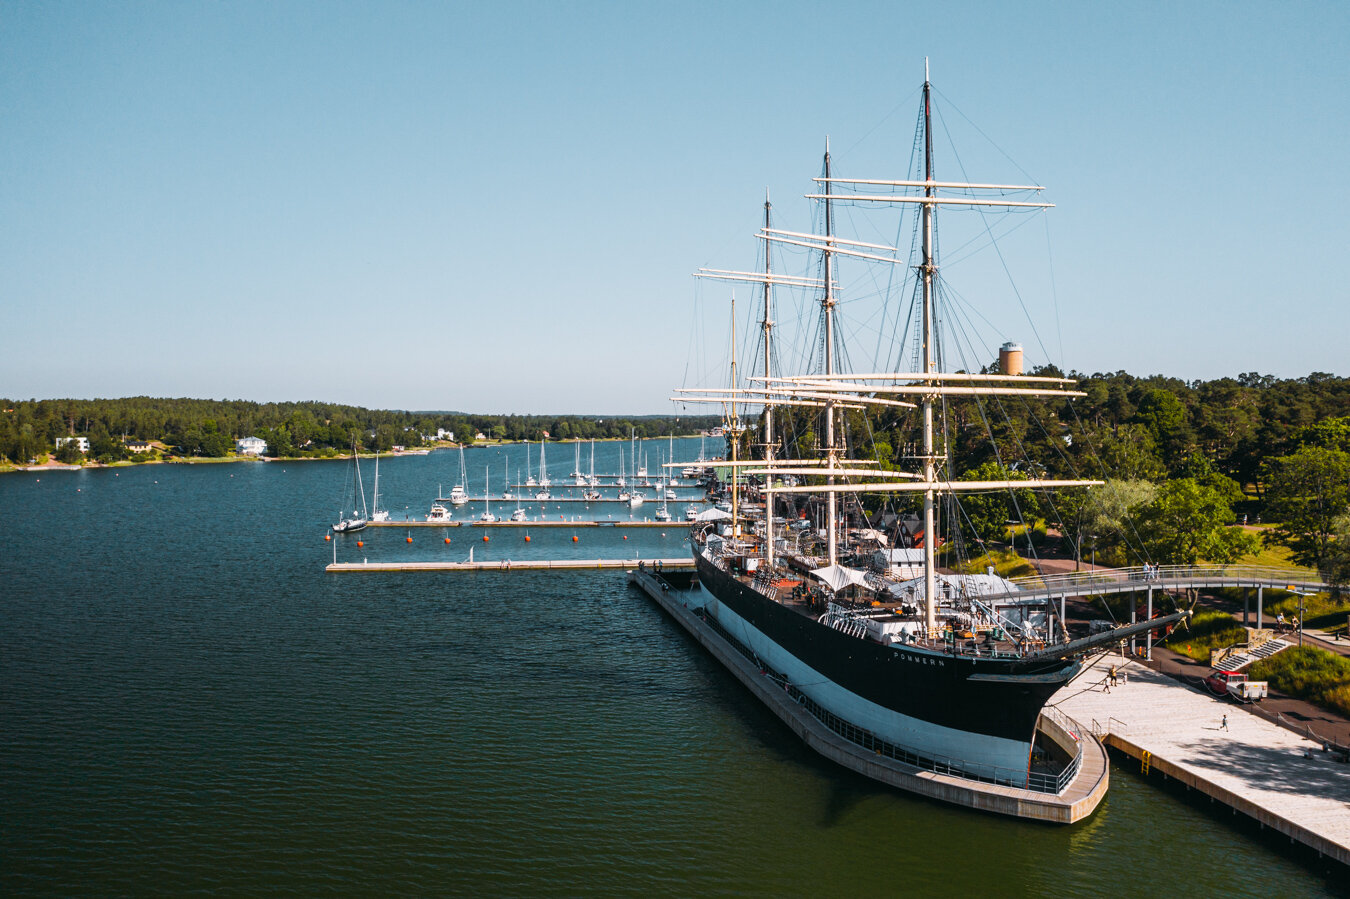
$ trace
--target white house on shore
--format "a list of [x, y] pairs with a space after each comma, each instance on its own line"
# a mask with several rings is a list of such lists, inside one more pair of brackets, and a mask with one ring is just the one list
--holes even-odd
[[261, 456], [265, 454], [267, 450], [267, 445], [265, 441], [260, 438], [253, 436], [240, 439], [236, 441], [236, 453], [240, 455], [248, 455]]
[[55, 447], [59, 449], [63, 446], [68, 443], [74, 442], [81, 453], [88, 453], [90, 446], [88, 438], [81, 436], [72, 436], [70, 437], [59, 437], [55, 438]]

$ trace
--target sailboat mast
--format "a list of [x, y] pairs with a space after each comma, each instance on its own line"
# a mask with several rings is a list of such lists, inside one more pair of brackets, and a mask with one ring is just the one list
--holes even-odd
[[357, 490], [361, 505], [361, 516], [364, 520], [369, 518], [369, 512], [365, 502], [364, 491], [359, 466], [359, 454], [357, 450], [357, 444], [354, 437], [353, 444], [353, 453]]
[[[772, 376], [771, 365], [772, 298], [771, 275], [771, 244], [768, 237], [771, 226], [771, 205], [767, 192], [764, 206], [765, 260], [763, 336], [763, 373], [766, 385]], [[774, 517], [773, 474], [766, 474], [765, 494], [765, 563], [771, 567], [774, 559], [774, 540], [773, 521]], [[764, 458], [766, 470], [772, 468], [775, 445], [772, 404], [764, 407]]]
[[[834, 374], [834, 334], [833, 309], [836, 302], [833, 292], [833, 228], [832, 201], [827, 195], [825, 209], [824, 292], [822, 303], [824, 318], [824, 374], [828, 378]], [[837, 494], [831, 489], [827, 494], [827, 551], [828, 565], [832, 567], [837, 563]], [[832, 399], [825, 402], [825, 437], [828, 469], [832, 471], [837, 467], [837, 450], [835, 436], [835, 404]], [[824, 159], [825, 184], [831, 184], [831, 158], [827, 141], [827, 146]], [[827, 478], [827, 485], [835, 485], [835, 477], [831, 473]]]
[[[933, 285], [936, 268], [934, 261], [934, 204], [931, 200], [935, 197], [930, 100], [930, 86], [926, 62], [923, 90], [923, 110], [925, 149], [925, 197], [930, 201], [922, 204], [922, 370], [927, 375], [935, 372], [933, 345]], [[934, 433], [934, 394], [925, 394], [921, 401], [923, 424], [923, 460], [925, 484], [923, 512], [924, 517], [923, 550], [925, 585], [925, 624], [930, 638], [936, 633], [937, 606], [935, 562], [935, 495], [936, 467]]]
[[[736, 405], [733, 392], [727, 425], [731, 435], [731, 448], [732, 520], [731, 533], [734, 540], [738, 536], [739, 530], [738, 457], [739, 432]], [[737, 380], [735, 299], [733, 291], [731, 299], [731, 354], [730, 377], [732, 390], [736, 388]]]

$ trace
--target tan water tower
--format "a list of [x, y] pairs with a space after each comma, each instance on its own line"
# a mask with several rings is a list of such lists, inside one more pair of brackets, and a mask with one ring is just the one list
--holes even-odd
[[1019, 344], [1009, 341], [1000, 348], [999, 355], [999, 365], [1000, 373], [1006, 375], [1022, 375], [1024, 371], [1023, 362], [1023, 348]]

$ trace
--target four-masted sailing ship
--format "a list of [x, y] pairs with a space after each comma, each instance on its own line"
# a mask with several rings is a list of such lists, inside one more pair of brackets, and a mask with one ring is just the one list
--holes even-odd
[[[940, 207], [1048, 209], [1037, 186], [938, 181], [934, 173], [931, 86], [925, 76], [920, 117], [923, 178], [909, 180], [835, 178], [827, 148], [819, 192], [807, 196], [823, 204], [824, 234], [775, 230], [766, 199], [763, 230], [765, 268], [760, 273], [702, 269], [699, 276], [758, 284], [763, 289], [762, 373], [741, 387], [733, 370], [731, 387], [682, 392], [674, 400], [721, 403], [728, 425], [731, 518], [693, 523], [692, 533], [702, 618], [838, 732], [883, 741], [917, 763], [978, 780], [1028, 786], [1038, 718], [1048, 699], [1080, 672], [1088, 654], [1138, 633], [1179, 621], [1183, 612], [1072, 641], [1052, 602], [1018, 596], [1012, 583], [988, 576], [956, 577], [938, 570], [938, 501], [970, 492], [1089, 487], [1100, 481], [1039, 479], [960, 481], [951, 478], [934, 413], [948, 397], [1080, 397], [1068, 379], [1001, 372], [943, 372], [935, 307], [937, 277], [936, 218]], [[834, 204], [917, 205], [919, 253], [914, 261], [919, 325], [916, 371], [842, 372], [835, 354], [836, 261], [839, 256], [893, 264], [906, 258], [894, 247], [842, 238], [834, 233]], [[922, 500], [922, 520], [912, 555], [921, 555], [921, 577], [904, 578], [840, 564], [841, 549], [853, 556], [858, 530], [841, 527], [839, 498], [852, 494], [902, 494]], [[888, 471], [874, 460], [853, 458], [840, 438], [843, 410], [875, 408], [917, 409], [923, 439], [907, 472]], [[813, 373], [789, 374], [772, 370], [773, 290], [778, 285], [819, 291], [823, 352]], [[809, 494], [823, 507], [823, 555], [798, 552], [775, 520], [775, 509], [795, 494]], [[805, 407], [820, 414], [819, 456], [786, 459], [777, 453], [775, 409]], [[773, 272], [770, 248], [780, 243], [821, 253], [820, 279]], [[741, 409], [761, 406], [759, 457], [743, 459]], [[764, 514], [749, 518], [741, 501], [742, 484], [760, 482]]]

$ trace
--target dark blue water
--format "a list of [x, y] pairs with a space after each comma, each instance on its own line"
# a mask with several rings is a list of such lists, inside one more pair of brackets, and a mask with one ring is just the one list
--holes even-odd
[[[877, 786], [818, 760], [640, 594], [627, 589], [619, 572], [325, 575], [333, 549], [323, 538], [341, 493], [343, 462], [145, 467], [0, 476], [5, 539], [0, 552], [0, 890], [7, 894], [362, 892], [505, 894], [651, 893], [1032, 895], [1175, 894], [1197, 888], [1238, 896], [1323, 895], [1339, 889], [1333, 878], [1120, 771], [1101, 811], [1078, 827], [1050, 828], [960, 811]], [[455, 483], [456, 453], [382, 462], [380, 483], [390, 508], [426, 511], [439, 483]], [[464, 556], [479, 534], [457, 527], [447, 548], [439, 529], [365, 531], [369, 558]], [[683, 534], [674, 531], [577, 529], [583, 556], [678, 555]], [[519, 532], [502, 530], [483, 551], [522, 552]], [[539, 531], [534, 539], [568, 551], [572, 534]], [[555, 479], [573, 467], [569, 454], [551, 463]], [[357, 551], [349, 536], [335, 542], [350, 559]]]

